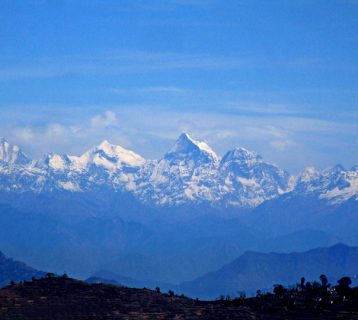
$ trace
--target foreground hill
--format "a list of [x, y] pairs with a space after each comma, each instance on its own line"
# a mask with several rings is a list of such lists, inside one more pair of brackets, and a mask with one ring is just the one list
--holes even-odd
[[10, 283], [10, 281], [18, 281], [29, 280], [33, 277], [41, 277], [45, 275], [45, 273], [34, 269], [21, 262], [15, 261], [6, 257], [3, 253], [0, 252], [0, 287], [4, 286]]
[[133, 289], [100, 284], [91, 284], [63, 277], [55, 278], [41, 279], [14, 285], [0, 290], [0, 320], [27, 319], [65, 320], [90, 319], [190, 319], [256, 319], [255, 314], [245, 307], [235, 306], [225, 306], [225, 302], [203, 302], [168, 294], [164, 294], [146, 289]]
[[184, 283], [179, 287], [181, 291], [191, 296], [198, 296], [202, 298], [217, 298], [220, 294], [229, 295], [237, 295], [238, 291], [244, 291], [250, 294], [255, 294], [257, 289], [271, 290], [274, 285], [279, 283], [286, 285], [293, 284], [302, 277], [311, 280], [318, 279], [321, 273], [326, 274], [330, 281], [335, 282], [343, 274], [351, 277], [353, 281], [356, 281], [358, 273], [358, 247], [349, 247], [343, 244], [339, 244], [328, 248], [320, 248], [301, 253], [291, 253], [287, 254], [269, 253], [247, 252], [229, 264], [214, 272], [209, 273], [192, 281]]
[[91, 283], [99, 283], [110, 284], [129, 287], [134, 288], [144, 288], [142, 287], [155, 290], [158, 286], [163, 291], [167, 291], [171, 289], [176, 289], [176, 285], [155, 281], [135, 279], [104, 270], [101, 270], [85, 280], [86, 282]]
[[[50, 277], [19, 284], [14, 284], [0, 290], [0, 319], [4, 320], [31, 319], [61, 320], [138, 319], [229, 319], [244, 319], [268, 320], [299, 319], [303, 320], [316, 319], [358, 319], [357, 300], [358, 302], [357, 288], [337, 287], [327, 290], [323, 290], [323, 286], [314, 291], [305, 288], [288, 291], [283, 286], [281, 291], [275, 289], [275, 294], [260, 295], [249, 299], [242, 298], [231, 300], [204, 301], [194, 300], [170, 292], [166, 294], [146, 289], [133, 289], [111, 285], [97, 284], [90, 284], [65, 277]], [[317, 297], [322, 297], [321, 301], [317, 302]], [[348, 293], [342, 301], [342, 295]]]

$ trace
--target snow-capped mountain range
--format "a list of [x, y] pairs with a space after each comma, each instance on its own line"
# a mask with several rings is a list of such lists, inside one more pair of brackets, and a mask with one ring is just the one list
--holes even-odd
[[80, 193], [105, 189], [114, 192], [127, 192], [132, 194], [142, 203], [157, 206], [177, 206], [189, 204], [208, 204], [212, 206], [228, 207], [253, 208], [268, 200], [276, 198], [286, 193], [312, 195], [331, 204], [339, 204], [350, 199], [358, 200], [358, 166], [347, 171], [340, 165], [320, 172], [310, 166], [297, 176], [293, 176], [273, 164], [266, 162], [257, 154], [243, 148], [237, 148], [228, 152], [221, 158], [205, 143], [192, 139], [188, 134], [182, 133], [172, 148], [159, 160], [147, 160], [134, 152], [119, 146], [113, 145], [106, 141], [79, 156], [52, 154], [45, 155], [41, 160], [31, 160], [15, 145], [11, 145], [4, 139], [0, 139], [0, 189], [4, 192], [29, 192], [38, 193], [65, 192]]

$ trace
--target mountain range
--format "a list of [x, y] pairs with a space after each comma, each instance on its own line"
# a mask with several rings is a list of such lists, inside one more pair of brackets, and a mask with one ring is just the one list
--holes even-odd
[[265, 253], [273, 251], [284, 253], [309, 250], [319, 246], [330, 246], [340, 242], [358, 246], [358, 167], [347, 170], [340, 165], [321, 171], [309, 167], [295, 177], [273, 164], [266, 162], [256, 153], [240, 148], [229, 151], [221, 158], [205, 143], [193, 139], [187, 134], [182, 134], [167, 153], [160, 160], [147, 160], [133, 152], [105, 141], [79, 156], [48, 154], [38, 160], [32, 160], [23, 153], [19, 147], [10, 144], [4, 139], [0, 139], [0, 248], [8, 255], [28, 263], [40, 270], [50, 270], [60, 274], [66, 272], [76, 277], [86, 278], [101, 270], [117, 273], [129, 278], [152, 282], [179, 284], [220, 268], [248, 250], [253, 250]]
[[114, 193], [128, 193], [143, 204], [158, 207], [193, 205], [206, 205], [218, 208], [228, 207], [249, 209], [254, 208], [265, 202], [287, 194], [314, 197], [332, 205], [339, 205], [350, 200], [358, 200], [358, 166], [348, 170], [339, 165], [320, 172], [312, 167], [306, 168], [299, 175], [294, 176], [275, 165], [264, 161], [258, 154], [243, 148], [237, 148], [229, 151], [221, 158], [205, 143], [192, 139], [188, 134], [182, 133], [171, 149], [160, 160], [147, 160], [134, 152], [105, 141], [79, 156], [48, 154], [39, 160], [30, 160], [18, 146], [9, 144], [5, 139], [0, 139], [0, 189], [6, 192], [26, 193], [31, 192], [37, 194], [61, 192], [82, 193], [94, 192], [105, 189]]

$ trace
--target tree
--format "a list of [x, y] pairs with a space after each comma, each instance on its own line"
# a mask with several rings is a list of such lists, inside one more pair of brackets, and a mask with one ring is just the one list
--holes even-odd
[[313, 281], [312, 286], [312, 288], [318, 290], [316, 289], [320, 289], [321, 286], [319, 282], [317, 281]]
[[350, 290], [351, 292], [350, 286], [352, 282], [350, 278], [351, 277], [344, 276], [346, 277], [343, 277], [337, 281], [338, 283], [338, 287], [337, 285], [336, 289], [340, 297], [344, 300], [350, 295]]
[[286, 289], [283, 285], [279, 284], [275, 284], [277, 285], [274, 285], [274, 290], [273, 290], [275, 295], [279, 297], [281, 297], [285, 294], [287, 290]]
[[346, 276], [344, 277], [343, 277], [337, 281], [340, 287], [349, 288], [349, 287], [352, 283], [351, 278]]
[[243, 291], [238, 291], [238, 296], [239, 300], [244, 301], [245, 301], [246, 297], [246, 293]]
[[322, 274], [321, 274], [319, 278], [320, 278], [321, 283], [322, 287], [327, 287], [328, 285], [328, 279], [326, 275]]
[[305, 286], [308, 291], [312, 289], [312, 283], [311, 282], [307, 282]]

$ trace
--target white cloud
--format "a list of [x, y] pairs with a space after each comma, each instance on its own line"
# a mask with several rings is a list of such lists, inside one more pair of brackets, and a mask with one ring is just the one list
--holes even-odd
[[[195, 139], [204, 140], [220, 155], [237, 146], [245, 147], [259, 153], [267, 160], [278, 164], [285, 168], [299, 170], [308, 165], [315, 165], [319, 167], [341, 162], [347, 166], [353, 165], [358, 157], [357, 153], [345, 137], [356, 137], [356, 124], [341, 122], [291, 116], [287, 114], [281, 115], [276, 114], [260, 116], [224, 113], [179, 111], [172, 111], [166, 108], [160, 109], [156, 106], [119, 105], [112, 106], [105, 111], [98, 112], [99, 108], [73, 109], [69, 112], [64, 111], [40, 126], [35, 118], [28, 123], [14, 124], [9, 123], [7, 128], [0, 128], [0, 136], [4, 135], [12, 142], [24, 147], [24, 151], [37, 158], [39, 153], [52, 152], [66, 153], [77, 155], [105, 139], [133, 150], [150, 159], [158, 159], [169, 149], [180, 133], [184, 131], [190, 133]], [[83, 114], [93, 114], [87, 118], [83, 118]], [[347, 154], [348, 150], [353, 150], [351, 154]], [[24, 119], [23, 113], [20, 119]]]
[[[19, 127], [12, 127], [6, 138], [11, 139], [11, 142], [30, 148], [25, 151], [39, 151], [42, 153], [54, 152], [79, 154], [89, 147], [100, 142], [101, 140], [108, 139], [115, 137], [115, 142], [120, 142], [125, 145], [129, 145], [123, 134], [123, 137], [116, 137], [116, 135], [120, 130], [116, 113], [109, 110], [103, 113], [95, 115], [91, 118], [83, 121], [77, 118], [75, 119], [76, 123], [70, 123], [68, 124], [61, 122], [65, 119], [58, 119], [59, 121], [55, 123], [51, 123], [40, 125], [27, 126], [23, 128]], [[35, 153], [37, 157], [41, 155]]]
[[104, 128], [117, 124], [117, 118], [116, 113], [115, 113], [111, 111], [107, 111], [103, 114], [100, 114], [93, 117], [90, 122], [92, 127], [97, 128]]
[[252, 128], [251, 129], [252, 132], [256, 132], [256, 137], [263, 141], [267, 141], [270, 147], [278, 151], [283, 151], [287, 149], [297, 145], [292, 138], [292, 134], [289, 130], [270, 125], [266, 125], [268, 126]]
[[56, 124], [52, 124], [48, 125], [45, 131], [46, 136], [51, 139], [54, 138], [58, 138], [62, 137], [67, 134], [68, 134], [69, 128], [66, 127], [60, 124], [54, 123]]
[[21, 141], [28, 142], [34, 140], [36, 135], [32, 128], [20, 128], [13, 130], [13, 134], [18, 141], [23, 142]]
[[274, 140], [270, 142], [270, 146], [275, 149], [279, 151], [282, 151], [294, 145], [294, 143], [289, 140]]
[[189, 91], [182, 88], [177, 87], [173, 86], [159, 86], [155, 87], [151, 87], [133, 88], [113, 88], [109, 89], [110, 92], [124, 95], [129, 94], [127, 95], [140, 94], [175, 94], [182, 93], [187, 91]]

